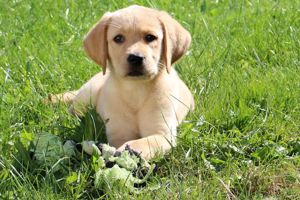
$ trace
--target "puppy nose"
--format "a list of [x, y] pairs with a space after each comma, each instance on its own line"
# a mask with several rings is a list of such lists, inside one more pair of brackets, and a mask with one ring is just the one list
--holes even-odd
[[128, 63], [132, 66], [133, 66], [137, 67], [142, 65], [144, 58], [144, 57], [133, 54], [129, 54], [128, 58], [127, 59]]

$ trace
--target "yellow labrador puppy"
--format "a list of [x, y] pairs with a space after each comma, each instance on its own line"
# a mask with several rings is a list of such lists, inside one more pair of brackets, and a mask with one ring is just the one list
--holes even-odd
[[149, 8], [134, 5], [114, 12], [107, 12], [89, 32], [84, 40], [84, 48], [89, 57], [102, 67], [103, 73], [98, 73], [93, 77], [77, 91], [52, 96], [50, 100], [54, 102], [60, 100], [71, 103], [71, 112], [80, 115], [89, 104], [93, 105], [105, 123], [107, 136], [109, 144], [121, 151], [128, 145], [133, 149], [141, 154], [144, 158], [149, 159], [159, 152], [164, 153], [176, 144], [176, 128], [194, 105], [194, 101], [190, 91], [171, 66], [175, 62], [187, 51], [191, 41], [191, 36], [181, 25], [165, 12]]

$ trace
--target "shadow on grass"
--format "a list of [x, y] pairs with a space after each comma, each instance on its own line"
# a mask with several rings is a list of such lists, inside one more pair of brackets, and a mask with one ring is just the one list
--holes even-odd
[[98, 114], [95, 109], [91, 108], [90, 108], [83, 117], [79, 118], [80, 123], [70, 132], [66, 134], [62, 133], [63, 136], [65, 140], [73, 140], [77, 142], [86, 141], [86, 140], [90, 141], [97, 141], [101, 143], [107, 143], [107, 140], [105, 132], [105, 125]]

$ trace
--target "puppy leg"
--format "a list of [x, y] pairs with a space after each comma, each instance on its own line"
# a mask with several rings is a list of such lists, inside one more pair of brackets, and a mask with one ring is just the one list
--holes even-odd
[[138, 152], [143, 158], [148, 160], [152, 158], [157, 154], [161, 153], [163, 154], [170, 150], [175, 144], [175, 138], [166, 137], [165, 135], [152, 135], [147, 137], [135, 140], [132, 140], [125, 143], [122, 146], [118, 148], [118, 151], [123, 151], [127, 145], [132, 149]]
[[89, 106], [96, 107], [96, 103], [99, 97], [100, 93], [100, 91], [106, 79], [106, 77], [104, 77], [102, 73], [99, 73], [94, 76], [87, 82], [78, 90], [76, 95], [72, 100], [72, 104], [69, 111], [73, 114], [80, 115], [81, 115], [85, 112], [87, 107]]
[[72, 114], [78, 115], [82, 115], [85, 111], [85, 108], [90, 105], [95, 107], [98, 97], [100, 94], [100, 90], [106, 79], [102, 74], [103, 73], [99, 73], [94, 76], [87, 82], [78, 90], [74, 91], [71, 91], [59, 94], [52, 94], [46, 99], [44, 99], [44, 103], [53, 103], [64, 102], [70, 104], [72, 104], [69, 110]]
[[50, 94], [48, 95], [48, 99], [45, 99], [44, 102], [47, 103], [52, 103], [54, 104], [59, 102], [63, 102], [69, 104], [70, 104], [74, 101], [73, 100], [78, 93], [80, 91], [76, 90], [78, 91], [71, 91], [59, 94]]

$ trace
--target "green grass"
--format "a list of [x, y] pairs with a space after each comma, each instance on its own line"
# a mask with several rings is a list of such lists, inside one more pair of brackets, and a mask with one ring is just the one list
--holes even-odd
[[[158, 1], [77, 1], [8, 1], [0, 0], [0, 7], [0, 175], [0, 199], [74, 199], [78, 198], [143, 199], [261, 199], [274, 197], [280, 199], [300, 199], [300, 6], [300, 2], [295, 0], [271, 1], [237, 1]], [[92, 134], [94, 130], [91, 115], [87, 116], [86, 121], [81, 121], [68, 114], [66, 105], [45, 105], [40, 101], [49, 94], [78, 88], [95, 73], [99, 71], [99, 67], [92, 63], [85, 54], [82, 47], [82, 39], [92, 25], [108, 10], [115, 10], [133, 3], [153, 7], [168, 11], [191, 32], [193, 40], [189, 53], [175, 65], [181, 76], [192, 90], [196, 101], [196, 109], [179, 128], [178, 146], [169, 154], [155, 161], [159, 168], [157, 173], [151, 177], [148, 187], [139, 194], [131, 194], [126, 191], [97, 191], [91, 185], [93, 173], [88, 160], [83, 160], [75, 165], [70, 165], [59, 175], [44, 168], [33, 172], [31, 163], [16, 164], [16, 157], [23, 152], [16, 147], [21, 143], [26, 146], [38, 133], [47, 132], [66, 138], [83, 133]], [[160, 189], [150, 191], [152, 185], [159, 185]]]

